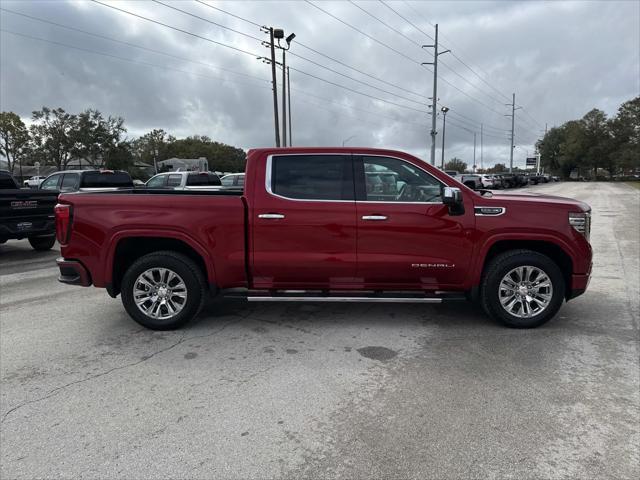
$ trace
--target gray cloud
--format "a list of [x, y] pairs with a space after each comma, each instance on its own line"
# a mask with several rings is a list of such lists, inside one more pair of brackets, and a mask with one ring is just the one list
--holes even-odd
[[[131, 137], [161, 127], [177, 136], [205, 134], [220, 141], [245, 148], [273, 145], [273, 127], [270, 67], [252, 57], [115, 11], [91, 2], [1, 2], [2, 7], [170, 54], [166, 56], [37, 22], [2, 11], [2, 29], [105, 54], [110, 57], [2, 32], [0, 48], [0, 109], [16, 111], [27, 120], [31, 111], [44, 105], [76, 111], [91, 107], [112, 115], [124, 116]], [[473, 134], [460, 127], [478, 131], [477, 164], [480, 160], [479, 122], [485, 124], [484, 165], [508, 161], [509, 108], [504, 105], [514, 90], [525, 111], [517, 111], [515, 160], [520, 166], [547, 122], [551, 126], [579, 117], [595, 106], [613, 115], [620, 103], [640, 94], [640, 11], [639, 2], [388, 2], [391, 6], [426, 33], [433, 35], [431, 23], [439, 22], [442, 44], [483, 76], [486, 84], [450, 54], [441, 55], [439, 101], [452, 109], [447, 117], [446, 158], [457, 156], [471, 164], [473, 155]], [[290, 66], [363, 93], [421, 110], [427, 107], [405, 99], [428, 103], [424, 97], [431, 97], [432, 77], [426, 69], [348, 28], [305, 2], [218, 2], [214, 5], [261, 24], [278, 26], [298, 35], [290, 51], [405, 98], [395, 97], [335, 74], [290, 54], [287, 61]], [[427, 114], [390, 105], [291, 71], [294, 145], [338, 145], [354, 135], [348, 144], [402, 149], [428, 157], [430, 120]], [[356, 3], [403, 34], [396, 34], [348, 2], [322, 2], [317, 5], [418, 62], [432, 61], [429, 51], [417, 46], [433, 42], [378, 1]], [[263, 56], [269, 52], [257, 41], [223, 29], [155, 3], [129, 1], [113, 5]], [[260, 38], [267, 38], [257, 27], [189, 0], [171, 5]], [[352, 71], [300, 47], [299, 42], [402, 88], [398, 89]]]

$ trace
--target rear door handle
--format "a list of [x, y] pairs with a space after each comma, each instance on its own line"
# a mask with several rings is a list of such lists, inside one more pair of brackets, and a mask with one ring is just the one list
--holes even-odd
[[384, 215], [364, 215], [366, 216], [362, 216], [362, 220], [371, 221], [384, 221], [388, 219], [388, 217]]
[[274, 213], [267, 213], [263, 214], [259, 214], [258, 217], [258, 218], [265, 219], [284, 219], [285, 217], [285, 215], [284, 214]]

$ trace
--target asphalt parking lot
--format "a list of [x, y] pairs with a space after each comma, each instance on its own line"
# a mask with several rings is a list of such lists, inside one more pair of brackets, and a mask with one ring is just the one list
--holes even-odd
[[321, 478], [638, 478], [640, 474], [640, 379], [638, 322], [640, 311], [640, 191], [623, 184], [591, 183], [555, 183], [521, 190], [574, 197], [593, 205], [594, 274], [587, 294], [565, 305], [554, 320], [537, 330], [509, 330], [493, 323], [472, 305], [348, 304], [277, 304], [211, 303], [197, 321], [179, 332], [152, 332], [137, 326], [104, 290], [59, 285], [53, 261], [58, 252], [36, 253], [23, 241], [0, 245], [0, 377], [0, 478]]

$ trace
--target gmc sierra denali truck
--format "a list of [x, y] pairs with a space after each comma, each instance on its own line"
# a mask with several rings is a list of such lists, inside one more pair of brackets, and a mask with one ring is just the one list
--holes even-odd
[[248, 151], [245, 190], [184, 191], [140, 189], [109, 192], [62, 194], [55, 209], [57, 234], [63, 256], [57, 260], [62, 283], [106, 288], [112, 298], [120, 294], [126, 311], [137, 322], [151, 329], [176, 329], [197, 315], [207, 295], [241, 296], [253, 301], [425, 302], [434, 303], [465, 298], [479, 303], [490, 316], [512, 327], [537, 327], [553, 317], [564, 302], [586, 291], [592, 266], [592, 252], [589, 242], [590, 206], [571, 199], [539, 195], [494, 195], [469, 189], [445, 173], [408, 154], [390, 150], [337, 148], [269, 148]]

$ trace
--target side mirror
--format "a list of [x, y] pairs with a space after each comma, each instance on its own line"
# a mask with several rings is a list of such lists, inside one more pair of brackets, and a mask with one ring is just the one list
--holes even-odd
[[449, 214], [453, 216], [460, 215], [464, 214], [464, 206], [463, 202], [462, 193], [460, 189], [455, 187], [444, 187], [442, 194], [442, 198], [443, 204], [448, 206], [449, 210]]

